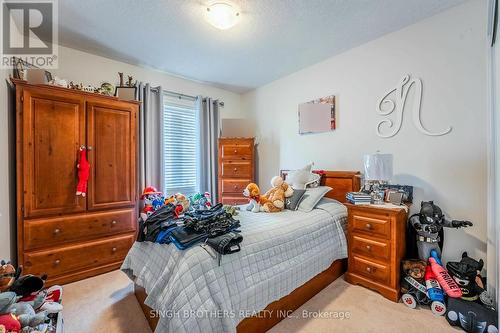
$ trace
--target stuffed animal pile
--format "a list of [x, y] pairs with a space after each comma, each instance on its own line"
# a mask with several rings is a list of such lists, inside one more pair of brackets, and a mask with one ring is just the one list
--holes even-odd
[[188, 197], [181, 193], [177, 193], [168, 197], [154, 187], [152, 186], [147, 186], [143, 191], [141, 198], [143, 201], [143, 207], [140, 215], [142, 220], [146, 221], [148, 217], [161, 208], [168, 204], [172, 204], [176, 206], [175, 214], [178, 216], [191, 211], [202, 210], [209, 210], [212, 206], [211, 196], [209, 192], [197, 193]]
[[271, 186], [273, 187], [261, 196], [259, 187], [254, 183], [249, 183], [243, 192], [243, 195], [249, 198], [250, 202], [246, 209], [253, 212], [265, 212], [269, 213], [274, 212], [279, 212], [283, 210], [285, 206], [285, 199], [291, 197], [293, 194], [293, 188], [284, 181], [282, 177], [276, 176], [271, 179]]
[[2, 261], [0, 268], [0, 333], [43, 333], [49, 331], [51, 321], [63, 308], [61, 304], [62, 300], [62, 287], [58, 286], [53, 286], [47, 289], [43, 289], [46, 277], [39, 277], [32, 275], [27, 275], [21, 276], [21, 269], [16, 269], [9, 263]]

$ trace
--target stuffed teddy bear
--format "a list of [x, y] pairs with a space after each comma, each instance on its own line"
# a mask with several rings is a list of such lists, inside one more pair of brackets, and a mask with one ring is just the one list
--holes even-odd
[[4, 260], [0, 261], [0, 292], [2, 292], [8, 290], [12, 285], [19, 275], [20, 271], [15, 269], [13, 265], [8, 262], [7, 263]]
[[291, 197], [293, 194], [293, 188], [285, 182], [281, 176], [276, 176], [271, 179], [271, 184], [272, 188], [265, 193], [261, 198], [261, 206], [260, 211], [265, 212], [279, 212], [283, 210], [285, 205], [285, 198]]
[[426, 261], [409, 259], [409, 260], [402, 260], [402, 269], [405, 275], [401, 281], [401, 286], [402, 300], [405, 305], [411, 308], [416, 308], [417, 304], [424, 305], [429, 305], [431, 302], [427, 294], [424, 278], [426, 266]]
[[262, 198], [260, 194], [260, 190], [257, 184], [253, 183], [249, 183], [244, 190], [243, 193], [244, 196], [249, 198], [250, 200], [249, 204], [247, 205], [246, 210], [249, 211], [256, 213], [260, 212], [261, 204], [261, 200]]

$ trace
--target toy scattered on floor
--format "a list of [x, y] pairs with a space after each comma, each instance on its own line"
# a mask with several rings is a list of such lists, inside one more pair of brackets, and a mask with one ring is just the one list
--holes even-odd
[[411, 308], [416, 308], [417, 305], [429, 305], [431, 302], [427, 294], [427, 287], [426, 289], [424, 278], [426, 266], [425, 262], [420, 260], [404, 260], [402, 263], [402, 269], [405, 275], [402, 280], [401, 283], [402, 300], [405, 305]]
[[42, 275], [41, 277], [29, 274], [27, 275], [23, 275], [16, 279], [9, 289], [10, 291], [14, 292], [19, 296], [26, 296], [32, 293], [35, 293], [41, 290], [44, 286], [47, 279], [47, 275]]
[[21, 331], [21, 325], [19, 321], [16, 317], [15, 315], [8, 313], [10, 314], [6, 314], [0, 315], [0, 333], [20, 333]]
[[437, 255], [437, 251], [433, 250], [431, 252], [431, 256], [428, 261], [435, 276], [441, 286], [445, 292], [449, 297], [456, 298], [462, 297], [462, 293], [460, 288], [444, 267], [442, 265], [439, 256]]
[[191, 196], [190, 196], [189, 200], [192, 208], [196, 210], [207, 210], [211, 208], [212, 207], [211, 196], [209, 192], [206, 192], [202, 193], [197, 193]]
[[2, 292], [9, 289], [17, 278], [18, 278], [20, 274], [20, 270], [16, 270], [14, 266], [9, 262], [5, 262], [3, 259], [1, 262], [0, 260], [0, 292]]
[[427, 292], [428, 296], [431, 301], [431, 310], [433, 314], [439, 316], [444, 315], [446, 308], [444, 300], [444, 295], [440, 285], [430, 265], [426, 265], [425, 275], [424, 279], [426, 284]]
[[249, 211], [256, 213], [260, 212], [261, 204], [261, 199], [260, 190], [257, 184], [253, 183], [249, 183], [246, 187], [243, 192], [243, 195], [248, 198], [249, 198], [249, 203], [246, 207], [246, 210]]
[[476, 301], [484, 290], [484, 287], [480, 273], [484, 265], [483, 259], [477, 261], [468, 256], [467, 252], [463, 252], [460, 262], [447, 262], [446, 267], [452, 277], [459, 286], [462, 292], [462, 299], [469, 301]]
[[85, 146], [81, 146], [79, 150], [80, 156], [79, 161], [77, 165], [78, 173], [78, 182], [76, 190], [76, 196], [80, 195], [85, 198], [87, 191], [87, 183], [89, 178], [90, 172], [90, 164], [87, 159], [87, 155], [86, 154], [87, 150]]
[[478, 303], [468, 301], [458, 298], [449, 298], [447, 304], [448, 308], [445, 318], [451, 326], [457, 326], [470, 333], [483, 333], [498, 332], [498, 313], [490, 308], [485, 307]]
[[410, 224], [416, 233], [416, 239], [418, 251], [418, 257], [426, 262], [429, 257], [431, 250], [436, 250], [439, 256], [441, 256], [441, 249], [440, 245], [442, 232], [443, 227], [454, 228], [460, 228], [474, 225], [469, 221], [447, 220], [439, 207], [432, 201], [426, 202], [422, 200], [420, 212], [411, 216], [409, 220]]

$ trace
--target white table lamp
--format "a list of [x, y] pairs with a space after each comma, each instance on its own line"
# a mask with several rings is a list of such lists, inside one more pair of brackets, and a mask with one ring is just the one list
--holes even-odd
[[372, 185], [372, 198], [375, 204], [383, 204], [383, 197], [380, 192], [379, 187], [380, 184], [388, 183], [392, 179], [393, 173], [393, 154], [382, 154], [378, 152], [374, 154], [368, 154], [364, 155], [364, 172], [365, 180]]

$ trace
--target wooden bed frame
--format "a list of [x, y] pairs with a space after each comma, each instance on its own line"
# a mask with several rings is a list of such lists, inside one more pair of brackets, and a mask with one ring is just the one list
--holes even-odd
[[[279, 300], [271, 303], [262, 311], [260, 315], [244, 319], [237, 325], [237, 333], [258, 333], [265, 332], [282, 320], [343, 274], [346, 270], [347, 264], [347, 259], [341, 259], [333, 262], [329, 268], [315, 276], [310, 280]], [[360, 188], [360, 172], [346, 171], [322, 171], [321, 185], [332, 187], [332, 190], [326, 194], [326, 197], [332, 198], [345, 203], [345, 193], [352, 191], [358, 191]], [[147, 296], [145, 289], [134, 283], [134, 289], [135, 295], [148, 322], [153, 332], [158, 324], [159, 318], [154, 310], [147, 306], [144, 302]], [[281, 173], [285, 179], [287, 171], [283, 170]]]

